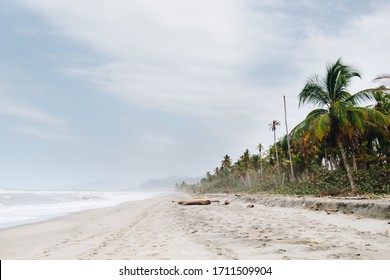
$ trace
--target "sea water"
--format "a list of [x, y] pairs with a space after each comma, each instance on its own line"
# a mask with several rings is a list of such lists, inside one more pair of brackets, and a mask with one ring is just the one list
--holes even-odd
[[140, 200], [163, 194], [160, 192], [139, 192], [135, 191], [129, 192], [108, 192], [86, 191], [20, 191], [0, 190], [0, 228], [4, 228], [9, 227], [36, 222], [56, 217], [67, 215], [71, 213], [83, 210], [101, 208], [113, 206], [126, 202]]

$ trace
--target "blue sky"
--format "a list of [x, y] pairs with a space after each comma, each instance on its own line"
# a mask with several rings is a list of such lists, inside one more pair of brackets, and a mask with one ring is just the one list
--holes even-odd
[[283, 122], [277, 131], [279, 137], [284, 136], [283, 94], [287, 98], [290, 129], [301, 120], [311, 108], [298, 108], [297, 95], [308, 77], [316, 73], [323, 74], [327, 63], [332, 63], [339, 57], [362, 72], [362, 80], [353, 82], [351, 91], [376, 86], [371, 80], [380, 74], [389, 72], [389, 53], [390, 37], [386, 29], [390, 24], [390, 1], [299, 1], [299, 4], [285, 0], [268, 1], [234, 0], [197, 1], [181, 0], [157, 0], [153, 1], [129, 0], [94, 1], [90, 0], [0, 0], [0, 188], [65, 188], [100, 181], [116, 181], [136, 185], [147, 179], [171, 176], [200, 176], [214, 169], [226, 153], [236, 160], [247, 147], [253, 153], [258, 142], [268, 147], [274, 139], [267, 125], [275, 119]]

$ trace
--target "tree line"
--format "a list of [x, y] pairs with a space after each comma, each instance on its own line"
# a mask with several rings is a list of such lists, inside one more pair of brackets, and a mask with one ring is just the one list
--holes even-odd
[[182, 188], [200, 192], [265, 191], [295, 193], [339, 194], [344, 192], [353, 193], [390, 193], [390, 143], [389, 139], [390, 131], [390, 74], [379, 75], [374, 81], [380, 84], [376, 87], [362, 90], [352, 94], [348, 89], [352, 80], [360, 77], [360, 73], [350, 66], [345, 64], [339, 58], [335, 63], [327, 65], [325, 76], [314, 75], [308, 79], [304, 87], [298, 95], [300, 107], [313, 104], [315, 108], [295, 127], [278, 140], [276, 132], [281, 124], [280, 120], [272, 120], [269, 125], [269, 130], [273, 133], [274, 143], [266, 151], [261, 143], [257, 146], [258, 154], [251, 154], [247, 148], [237, 161], [233, 162], [229, 155], [224, 156], [220, 164], [212, 173], [208, 172], [199, 184], [193, 185], [182, 184]]

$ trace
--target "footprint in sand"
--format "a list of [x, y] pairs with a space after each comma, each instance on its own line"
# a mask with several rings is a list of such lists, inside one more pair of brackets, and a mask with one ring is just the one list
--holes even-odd
[[278, 253], [279, 254], [284, 253], [287, 251], [284, 249], [279, 249], [275, 251], [274, 252], [274, 253]]

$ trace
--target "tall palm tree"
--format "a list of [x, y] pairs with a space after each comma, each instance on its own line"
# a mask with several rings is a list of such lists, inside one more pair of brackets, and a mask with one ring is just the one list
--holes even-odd
[[226, 193], [230, 193], [230, 186], [229, 173], [231, 169], [232, 165], [232, 163], [231, 159], [229, 155], [225, 155], [222, 161], [221, 162], [221, 169], [222, 173], [226, 178]]
[[260, 173], [261, 177], [263, 176], [262, 161], [262, 154], [263, 146], [260, 142], [257, 147], [257, 148], [259, 151], [259, 157], [260, 169]]
[[251, 154], [250, 153], [248, 149], [246, 149], [243, 154], [238, 161], [238, 164], [243, 176], [244, 182], [247, 186], [248, 187], [251, 185], [249, 173], [252, 166]]
[[251, 166], [251, 157], [250, 153], [248, 149], [246, 149], [243, 154], [240, 158], [241, 162], [242, 162], [244, 167], [246, 171], [250, 171], [249, 170]]
[[229, 155], [225, 155], [222, 161], [221, 160], [221, 165], [222, 169], [227, 169], [227, 170], [231, 168], [231, 166], [232, 162], [230, 157]]
[[352, 192], [356, 192], [356, 186], [352, 176], [350, 165], [347, 159], [345, 145], [351, 143], [357, 132], [362, 132], [368, 123], [379, 125], [385, 125], [387, 121], [386, 117], [378, 111], [364, 107], [358, 107], [356, 106], [359, 101], [366, 101], [372, 99], [372, 90], [364, 90], [353, 95], [346, 91], [352, 78], [356, 77], [360, 78], [360, 74], [351, 67], [343, 64], [340, 58], [333, 64], [327, 66], [327, 72], [325, 77], [321, 78], [317, 75], [310, 78], [299, 95], [299, 105], [311, 104], [316, 105], [320, 109], [315, 109], [309, 113], [304, 121], [299, 124], [294, 130], [310, 130], [315, 137], [321, 141], [326, 140], [339, 148], [344, 166], [346, 170], [350, 184]]
[[280, 175], [280, 168], [278, 154], [276, 138], [276, 126], [279, 126], [280, 124], [280, 122], [276, 120], [273, 120], [271, 124], [269, 124], [269, 128], [274, 134], [274, 144], [276, 155], [277, 166], [279, 175]]

